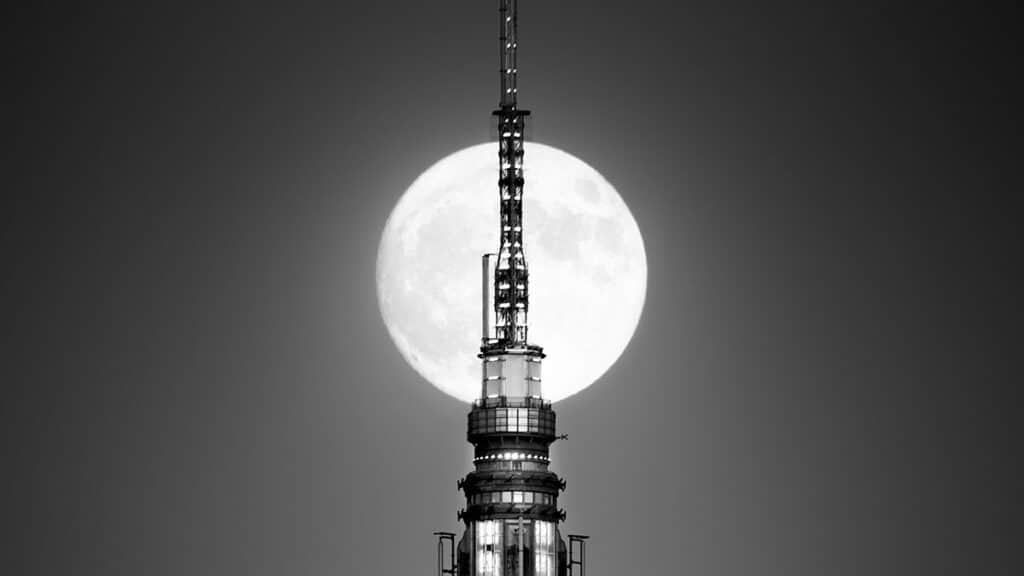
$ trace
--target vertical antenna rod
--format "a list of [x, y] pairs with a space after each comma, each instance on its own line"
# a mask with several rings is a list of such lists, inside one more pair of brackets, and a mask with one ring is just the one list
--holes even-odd
[[499, 8], [500, 20], [500, 80], [501, 93], [499, 102], [502, 108], [508, 107], [515, 108], [516, 104], [516, 85], [517, 65], [516, 61], [517, 39], [517, 0], [501, 0]]
[[516, 61], [517, 39], [517, 0], [500, 0], [499, 11], [500, 23], [501, 91], [499, 107], [493, 114], [498, 117], [499, 150], [500, 246], [494, 277], [495, 338], [501, 346], [512, 348], [525, 346], [527, 342], [528, 274], [522, 239], [523, 213], [522, 197], [524, 180], [522, 171], [525, 118], [530, 112], [517, 108], [517, 65]]

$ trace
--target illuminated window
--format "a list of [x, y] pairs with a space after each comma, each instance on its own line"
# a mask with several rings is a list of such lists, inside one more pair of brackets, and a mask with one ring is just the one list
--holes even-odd
[[485, 379], [493, 379], [500, 378], [502, 374], [502, 367], [503, 363], [498, 359], [493, 360], [489, 358], [484, 363]]
[[555, 534], [553, 522], [534, 521], [534, 563], [536, 576], [555, 576], [557, 567], [556, 557]]
[[532, 379], [541, 380], [541, 363], [538, 361], [529, 361], [527, 364], [527, 377]]
[[482, 576], [502, 576], [502, 523], [496, 520], [476, 521], [476, 537], [477, 575]]

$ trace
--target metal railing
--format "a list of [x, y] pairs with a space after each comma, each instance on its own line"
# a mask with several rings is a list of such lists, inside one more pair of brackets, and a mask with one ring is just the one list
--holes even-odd
[[[434, 535], [438, 536], [438, 546], [437, 550], [438, 556], [438, 576], [455, 576], [457, 571], [457, 566], [455, 556], [454, 533], [446, 532], [434, 532]], [[448, 568], [444, 568], [444, 549], [447, 540], [450, 554]]]
[[[568, 535], [569, 541], [569, 576], [585, 576], [585, 555], [586, 541], [590, 537], [583, 535]], [[578, 548], [579, 552], [578, 556], [574, 556], [574, 548]], [[576, 566], [580, 567], [578, 572], [573, 568]]]
[[518, 408], [533, 408], [546, 409], [551, 407], [552, 403], [542, 398], [524, 397], [526, 398], [515, 398], [511, 399], [504, 396], [500, 396], [496, 398], [480, 398], [473, 401], [473, 407], [492, 408], [501, 408], [505, 407]]

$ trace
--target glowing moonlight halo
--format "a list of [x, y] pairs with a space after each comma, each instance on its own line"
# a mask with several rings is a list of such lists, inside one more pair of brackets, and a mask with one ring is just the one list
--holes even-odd
[[[638, 226], [618, 193], [595, 169], [564, 151], [538, 143], [525, 143], [524, 204], [525, 252], [530, 273], [529, 341], [545, 348], [543, 394], [549, 401], [561, 400], [589, 386], [619, 358], [635, 331], [645, 300], [647, 269], [645, 251]], [[387, 220], [378, 252], [376, 273], [378, 300], [383, 320], [398, 349], [413, 368], [440, 390], [468, 403], [480, 396], [481, 368], [477, 357], [481, 340], [481, 255], [498, 250], [498, 143], [487, 143], [463, 149], [439, 161], [419, 176], [402, 196]]]

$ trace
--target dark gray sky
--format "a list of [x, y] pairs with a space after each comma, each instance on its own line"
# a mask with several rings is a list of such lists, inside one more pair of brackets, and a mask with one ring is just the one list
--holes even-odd
[[[435, 530], [458, 529], [456, 480], [470, 470], [464, 406], [436, 391], [405, 365], [380, 322], [374, 291], [374, 261], [381, 227], [401, 192], [425, 167], [454, 150], [486, 140], [497, 95], [496, 0], [394, 1], [377, 3], [127, 2], [61, 7], [49, 2], [9, 17], [8, 134], [14, 136], [2, 216], [7, 342], [4, 354], [4, 517], [17, 535], [4, 546], [10, 574], [278, 575], [283, 574], [432, 574]], [[1019, 374], [1017, 221], [1005, 197], [1021, 190], [1017, 133], [1013, 20], [993, 13], [813, 2], [521, 1], [520, 89], [522, 106], [534, 110], [531, 138], [564, 149], [598, 168], [624, 196], [644, 234], [650, 269], [646, 309], [634, 340], [619, 362], [594, 387], [556, 406], [567, 441], [556, 443], [553, 468], [567, 479], [565, 531], [591, 534], [589, 574], [809, 575], [1008, 574], [1019, 564], [1019, 477], [1009, 467], [1022, 451], [1010, 431], [1018, 408], [1007, 391]]]

